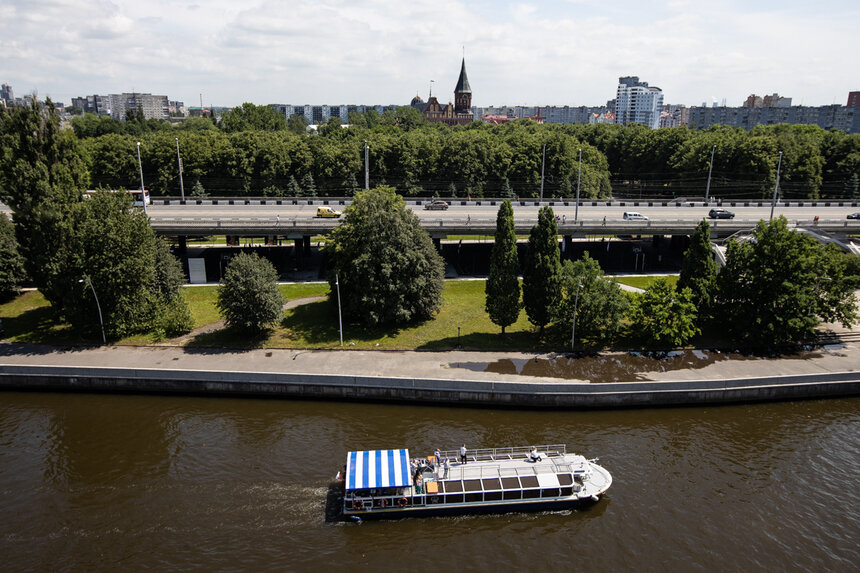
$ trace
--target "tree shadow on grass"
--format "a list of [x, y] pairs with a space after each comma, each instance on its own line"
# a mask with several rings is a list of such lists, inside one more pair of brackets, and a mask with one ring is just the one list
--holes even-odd
[[558, 345], [554, 341], [539, 337], [535, 332], [527, 331], [520, 331], [503, 334], [497, 332], [473, 332], [459, 336], [450, 336], [429, 341], [419, 346], [415, 350], [434, 351], [439, 351], [459, 349], [465, 350], [484, 351], [542, 352], [557, 350]]
[[265, 330], [261, 332], [250, 333], [246, 330], [233, 327], [225, 327], [214, 331], [201, 333], [191, 338], [185, 346], [195, 348], [210, 348], [214, 347], [223, 348], [248, 349], [247, 350], [262, 348], [271, 334], [271, 330]]
[[[311, 345], [319, 345], [338, 344], [340, 339], [337, 312], [330, 302], [326, 300], [307, 304], [290, 309], [281, 324], [291, 339]], [[354, 323], [344, 323], [344, 340], [367, 342], [397, 336], [403, 328], [413, 327], [422, 323], [418, 321], [407, 325], [370, 327]]]
[[86, 342], [73, 330], [70, 325], [59, 320], [53, 308], [46, 306], [29, 309], [16, 316], [2, 317], [3, 330], [1, 335], [3, 339], [15, 342], [38, 344], [69, 344]]

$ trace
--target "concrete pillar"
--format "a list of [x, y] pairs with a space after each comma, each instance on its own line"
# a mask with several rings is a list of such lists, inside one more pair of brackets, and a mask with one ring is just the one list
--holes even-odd
[[302, 241], [303, 239], [303, 255], [307, 256], [311, 254], [311, 236], [309, 235], [304, 235]]
[[303, 244], [303, 240], [300, 238], [298, 238], [294, 240], [295, 249], [295, 253], [297, 258], [301, 258], [303, 249], [302, 250]]
[[434, 238], [432, 239], [435, 249], [436, 247], [437, 252], [441, 252], [441, 238]]

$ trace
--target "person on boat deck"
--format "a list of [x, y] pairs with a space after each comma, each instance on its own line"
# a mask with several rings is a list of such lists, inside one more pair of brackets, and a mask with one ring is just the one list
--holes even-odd
[[440, 466], [442, 462], [441, 458], [441, 454], [439, 448], [437, 447], [434, 452], [435, 460], [434, 466]]
[[446, 457], [444, 460], [442, 465], [444, 469], [444, 475], [443, 479], [447, 479], [449, 471], [449, 459]]
[[529, 452], [529, 457], [531, 461], [536, 462], [541, 461], [541, 458], [542, 459], [537, 450], [534, 446], [533, 447], [530, 453]]
[[415, 481], [416, 489], [416, 493], [421, 494], [423, 493], [423, 479], [421, 475], [418, 475], [418, 476]]
[[467, 463], [467, 449], [465, 444], [463, 444], [460, 449], [460, 461], [463, 465]]

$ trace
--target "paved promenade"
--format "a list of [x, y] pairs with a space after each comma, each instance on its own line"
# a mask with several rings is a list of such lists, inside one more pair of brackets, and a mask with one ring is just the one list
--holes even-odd
[[0, 343], [0, 365], [96, 366], [121, 368], [304, 374], [324, 374], [346, 376], [383, 376], [389, 378], [417, 378], [478, 381], [538, 382], [545, 384], [579, 382], [685, 381], [747, 378], [860, 371], [860, 338], [854, 339], [853, 333], [842, 333], [841, 342], [822, 349], [774, 358], [769, 358], [703, 351], [690, 351], [660, 360], [623, 352], [605, 353], [573, 359], [563, 354], [459, 351], [437, 352], [336, 350], [290, 350], [282, 349], [227, 350], [158, 346], [57, 347], [11, 343]]

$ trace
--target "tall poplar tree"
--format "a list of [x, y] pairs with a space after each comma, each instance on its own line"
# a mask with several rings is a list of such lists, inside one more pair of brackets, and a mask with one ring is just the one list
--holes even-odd
[[540, 208], [537, 225], [531, 229], [523, 272], [523, 302], [529, 321], [539, 327], [539, 332], [543, 335], [544, 328], [552, 319], [557, 304], [561, 297], [561, 266], [557, 226], [553, 210], [548, 206]]
[[679, 279], [675, 288], [679, 293], [685, 288], [690, 288], [692, 295], [692, 301], [695, 305], [700, 319], [706, 318], [710, 315], [716, 290], [717, 270], [710, 241], [710, 225], [704, 218], [698, 225], [691, 239], [691, 244], [685, 252]]
[[493, 323], [500, 326], [503, 335], [506, 327], [516, 322], [520, 311], [520, 288], [518, 276], [519, 266], [513, 211], [510, 201], [506, 200], [501, 205], [498, 211], [494, 243], [491, 254], [489, 275], [485, 287], [486, 299], [485, 308]]

